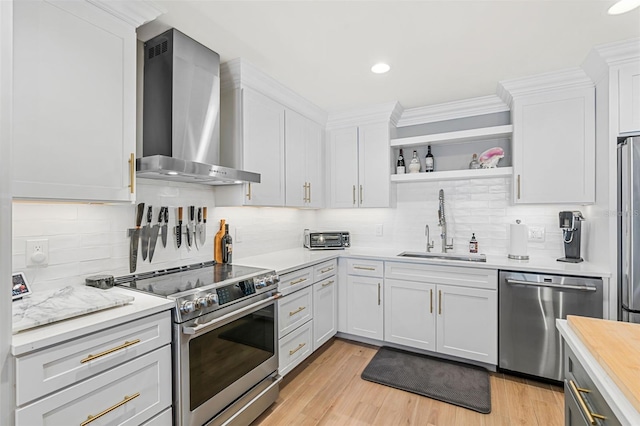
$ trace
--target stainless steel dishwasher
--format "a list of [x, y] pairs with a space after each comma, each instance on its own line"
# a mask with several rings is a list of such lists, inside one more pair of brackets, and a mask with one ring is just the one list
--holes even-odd
[[569, 315], [603, 318], [603, 279], [596, 278], [504, 271], [499, 272], [499, 368], [557, 381], [563, 380], [563, 345], [555, 324], [557, 318], [565, 318]]

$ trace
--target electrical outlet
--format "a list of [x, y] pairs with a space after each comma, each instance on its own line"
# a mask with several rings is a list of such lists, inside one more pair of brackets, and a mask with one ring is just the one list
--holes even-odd
[[38, 240], [26, 240], [26, 266], [44, 266], [48, 265], [48, 239], [42, 239]]
[[543, 226], [529, 226], [528, 231], [528, 240], [534, 242], [544, 242], [545, 240], [545, 227]]
[[234, 241], [237, 243], [241, 243], [242, 241], [243, 231], [241, 227], [236, 227], [235, 230], [235, 236]]
[[375, 228], [375, 236], [381, 237], [382, 235], [383, 237], [383, 224], [377, 224]]

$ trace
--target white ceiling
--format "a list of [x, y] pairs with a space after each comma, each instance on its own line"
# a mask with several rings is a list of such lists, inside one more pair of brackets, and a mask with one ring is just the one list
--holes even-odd
[[[579, 66], [593, 46], [640, 36], [640, 8], [623, 15], [610, 16], [605, 13], [614, 0], [484, 0], [462, 1], [455, 0], [409, 1], [203, 1], [155, 1], [168, 12], [157, 20], [141, 27], [138, 32], [140, 40], [146, 40], [170, 27], [174, 27], [219, 53], [223, 62], [241, 56], [288, 87], [327, 111], [398, 101], [405, 109], [494, 94], [498, 81]], [[374, 75], [369, 68], [378, 61], [389, 62], [392, 71], [383, 75]]]

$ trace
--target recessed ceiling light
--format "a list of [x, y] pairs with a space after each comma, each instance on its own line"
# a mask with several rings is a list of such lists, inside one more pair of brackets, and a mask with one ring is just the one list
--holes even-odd
[[640, 0], [620, 0], [608, 9], [608, 14], [612, 15], [616, 15], [625, 13], [630, 11], [640, 6]]
[[390, 66], [388, 64], [384, 63], [379, 63], [372, 66], [371, 70], [373, 73], [382, 74], [387, 72], [390, 70]]

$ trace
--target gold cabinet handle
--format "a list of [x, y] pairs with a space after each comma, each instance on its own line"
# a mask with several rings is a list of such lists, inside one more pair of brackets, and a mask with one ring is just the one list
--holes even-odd
[[325, 273], [333, 270], [334, 268], [335, 267], [331, 267], [324, 269], [319, 272], [321, 273]]
[[311, 203], [311, 184], [309, 181], [308, 186], [308, 202]]
[[520, 199], [521, 197], [521, 177], [519, 174], [517, 177], [517, 199]]
[[363, 186], [361, 185], [359, 186], [360, 192], [360, 198], [359, 196], [360, 201], [360, 205], [364, 204], [363, 203]]
[[334, 283], [334, 282], [335, 281], [331, 280], [327, 282], [322, 284], [322, 287], [325, 287], [330, 285]]
[[111, 407], [108, 408], [96, 415], [95, 416], [89, 415], [85, 421], [80, 424], [80, 426], [85, 426], [114, 410], [134, 399], [140, 396], [140, 392], [138, 392], [130, 396], [125, 395], [124, 399]]
[[356, 187], [357, 186], [353, 185], [353, 204], [355, 207], [356, 203]]
[[591, 425], [596, 425], [595, 417], [596, 418], [603, 420], [607, 419], [605, 416], [595, 413], [591, 412], [588, 408], [581, 394], [582, 393], [589, 393], [590, 390], [577, 387], [573, 381], [574, 380], [569, 380], [569, 384], [572, 391], [574, 395], [578, 400], [582, 410]]
[[134, 185], [135, 177], [135, 155], [136, 154], [132, 153], [130, 155], [129, 162], [130, 184], [128, 185], [130, 189], [130, 193], [133, 194], [135, 189]]
[[248, 191], [246, 195], [248, 200], [251, 200], [252, 195], [251, 194], [251, 184], [249, 181], [248, 186]]
[[290, 312], [289, 315], [292, 316], [306, 309], [306, 307], [302, 306], [304, 307], [299, 307], [297, 310], [293, 311]]
[[378, 283], [378, 306], [382, 305], [381, 304], [381, 285], [382, 284]]
[[430, 313], [433, 313], [433, 291], [434, 290], [430, 289]]
[[297, 348], [289, 351], [290, 356], [294, 354], [301, 349], [307, 344], [305, 343], [300, 343]]
[[82, 365], [83, 364], [109, 354], [131, 346], [140, 342], [140, 339], [136, 339], [132, 341], [126, 341], [122, 345], [106, 350], [95, 355], [90, 354], [85, 358], [80, 361]]
[[369, 267], [354, 266], [353, 268], [356, 269], [362, 270], [375, 271], [375, 268]]
[[298, 284], [307, 280], [307, 278], [300, 278], [300, 279], [290, 282], [290, 285], [294, 285]]
[[442, 313], [442, 292], [443, 291], [439, 290], [439, 315], [443, 314]]

